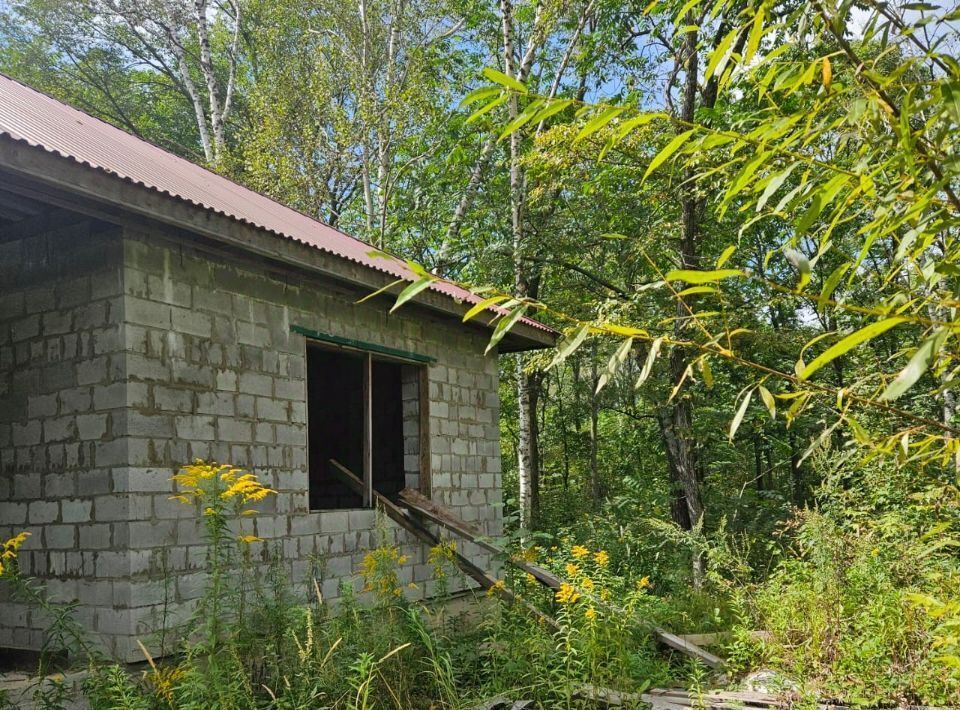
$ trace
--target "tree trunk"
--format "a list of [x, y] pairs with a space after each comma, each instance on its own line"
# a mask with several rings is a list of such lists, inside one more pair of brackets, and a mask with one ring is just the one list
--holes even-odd
[[596, 509], [599, 505], [602, 495], [602, 488], [600, 478], [598, 457], [599, 443], [598, 439], [599, 409], [598, 395], [596, 391], [598, 382], [596, 347], [594, 343], [591, 355], [591, 395], [590, 410], [591, 414], [590, 423], [590, 491], [592, 507]]
[[[669, 382], [673, 396], [659, 420], [664, 441], [673, 496], [672, 510], [675, 523], [690, 531], [700, 523], [704, 511], [702, 503], [693, 433], [693, 414], [691, 397], [683, 383], [691, 360], [691, 355], [686, 348], [672, 347], [669, 357]], [[680, 198], [681, 204], [680, 269], [699, 269], [699, 199], [693, 170], [686, 167]], [[685, 20], [690, 29], [685, 32], [683, 46], [684, 82], [680, 118], [688, 124], [693, 122], [697, 99], [698, 81], [697, 18], [689, 11]], [[674, 325], [674, 337], [679, 340], [687, 338], [686, 327], [692, 307], [692, 298], [677, 298], [677, 319]], [[700, 555], [694, 553], [693, 568], [693, 582], [696, 587], [701, 586], [703, 575], [703, 561]], [[678, 131], [686, 131], [686, 126], [681, 126]], [[680, 505], [680, 495], [685, 506]]]

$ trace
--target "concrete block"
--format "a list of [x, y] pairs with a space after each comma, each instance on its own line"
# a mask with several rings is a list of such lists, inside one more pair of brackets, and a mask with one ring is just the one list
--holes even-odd
[[238, 384], [240, 392], [244, 393], [269, 397], [273, 395], [273, 378], [267, 375], [251, 372], [244, 372], [240, 374]]
[[26, 502], [0, 502], [0, 526], [16, 526], [25, 524], [27, 521], [27, 510], [28, 506]]
[[57, 415], [58, 409], [58, 396], [56, 392], [44, 395], [40, 394], [29, 396], [27, 400], [27, 416], [32, 419]]
[[185, 416], [177, 416], [175, 419], [175, 427], [177, 437], [188, 440], [199, 440], [207, 441], [215, 439], [214, 424], [214, 420], [213, 416], [191, 415]]
[[76, 545], [76, 527], [72, 525], [46, 525], [43, 530], [45, 547], [49, 549], [73, 549]]
[[61, 501], [61, 518], [64, 523], [86, 523], [92, 521], [92, 512], [93, 504], [91, 500], [81, 499], [67, 499]]
[[346, 532], [350, 529], [349, 522], [349, 515], [348, 511], [321, 511], [319, 515], [320, 530], [324, 533], [342, 533]]
[[222, 441], [235, 442], [249, 442], [253, 441], [252, 430], [252, 422], [240, 421], [232, 418], [224, 417], [217, 417], [217, 438]]
[[28, 518], [31, 525], [49, 523], [57, 520], [59, 513], [59, 503], [55, 501], [41, 501], [33, 501], [29, 503]]
[[108, 420], [108, 415], [104, 414], [85, 414], [77, 417], [76, 422], [78, 434], [81, 440], [94, 440], [103, 438], [107, 434]]
[[168, 411], [182, 412], [189, 413], [194, 411], [193, 400], [193, 392], [185, 388], [177, 388], [157, 384], [152, 385], [153, 391], [154, 403], [157, 409]]

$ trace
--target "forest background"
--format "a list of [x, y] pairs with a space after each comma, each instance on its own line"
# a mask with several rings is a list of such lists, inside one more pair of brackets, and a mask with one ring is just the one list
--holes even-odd
[[641, 583], [666, 604], [660, 611], [680, 631], [763, 628], [771, 638], [736, 649], [744, 669], [767, 665], [844, 699], [953, 701], [960, 690], [960, 596], [957, 373], [960, 80], [957, 7], [948, 3], [776, 1], [467, 0], [30, 0], [0, 3], [0, 71], [371, 243], [476, 289], [514, 315], [532, 314], [566, 333], [557, 351], [501, 359], [502, 432], [509, 527], [517, 546], [548, 552], [582, 544], [609, 555], [609, 569], [626, 589]]

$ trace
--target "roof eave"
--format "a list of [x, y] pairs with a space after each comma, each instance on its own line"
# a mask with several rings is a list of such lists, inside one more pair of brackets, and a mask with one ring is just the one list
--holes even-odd
[[[167, 225], [297, 268], [306, 270], [374, 292], [393, 280], [390, 276], [286, 236], [158, 191], [108, 172], [0, 134], [0, 169], [29, 182], [19, 185], [24, 192], [42, 190], [42, 197], [49, 203], [106, 221], [143, 227], [143, 220]], [[558, 333], [541, 325], [537, 327], [521, 321], [515, 324], [499, 345], [499, 352], [518, 352], [552, 347], [556, 342]], [[429, 290], [420, 293], [411, 303], [460, 319], [472, 304], [458, 301], [444, 294]], [[486, 324], [477, 319], [479, 325], [488, 325], [495, 318], [491, 312]], [[5, 188], [17, 191], [18, 184], [6, 184]], [[0, 174], [0, 186], [5, 182]]]

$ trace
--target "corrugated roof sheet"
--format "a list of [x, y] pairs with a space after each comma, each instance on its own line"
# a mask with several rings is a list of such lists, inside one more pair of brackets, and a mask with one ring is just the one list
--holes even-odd
[[[240, 185], [0, 74], [0, 134], [145, 187], [311, 246], [397, 278], [415, 280], [416, 276], [402, 260], [371, 257], [373, 247], [334, 228]], [[481, 300], [468, 290], [448, 281], [437, 281], [430, 288], [455, 299], [476, 303]], [[551, 334], [552, 329], [525, 317], [524, 323]]]

